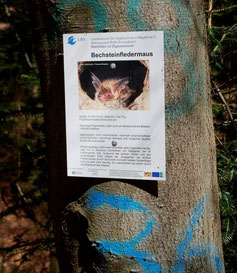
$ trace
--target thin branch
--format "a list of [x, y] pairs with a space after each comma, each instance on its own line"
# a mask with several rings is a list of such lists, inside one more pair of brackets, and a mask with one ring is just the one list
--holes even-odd
[[232, 6], [220, 9], [217, 9], [212, 11], [213, 13], [217, 13], [221, 12], [235, 8], [237, 8], [237, 5], [234, 5]]
[[230, 155], [229, 151], [227, 150], [225, 146], [221, 141], [215, 133], [215, 137], [218, 142], [223, 148], [228, 155]]
[[237, 89], [233, 89], [235, 90], [231, 90], [224, 92], [224, 95], [230, 94], [236, 92], [237, 92]]
[[208, 24], [208, 29], [211, 29], [212, 27], [212, 20], [213, 6], [213, 0], [209, 0], [208, 16], [208, 22], [207, 26]]
[[15, 184], [19, 194], [26, 204], [28, 204], [28, 200], [26, 199], [24, 194], [19, 184], [19, 182], [16, 182]]
[[226, 153], [229, 157], [234, 163], [234, 165], [235, 163], [236, 165], [235, 160], [232, 155], [221, 141], [215, 133], [215, 137], [218, 142], [225, 151]]
[[[233, 123], [231, 122], [233, 121], [231, 121], [227, 120], [229, 121], [225, 121], [221, 123], [218, 123], [214, 122], [214, 125], [217, 126], [228, 126]], [[237, 122], [237, 119], [234, 119], [234, 122]]]
[[237, 127], [236, 126], [235, 121], [232, 114], [230, 109], [225, 99], [218, 86], [216, 82], [214, 80], [213, 82], [214, 86], [218, 94], [225, 106], [228, 114], [235, 130], [237, 131]]
[[[25, 52], [24, 51], [24, 55], [27, 63], [30, 68], [35, 68], [35, 67], [30, 60], [29, 55]], [[22, 43], [22, 42], [18, 34], [16, 32], [15, 34], [16, 38], [21, 45]]]

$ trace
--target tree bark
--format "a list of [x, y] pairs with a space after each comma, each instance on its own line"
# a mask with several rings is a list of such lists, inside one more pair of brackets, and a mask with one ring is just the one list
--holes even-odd
[[[46, 0], [31, 0], [32, 20], [34, 25], [36, 46], [45, 105], [49, 156], [50, 198], [60, 270], [64, 273], [91, 272], [224, 272], [222, 253], [215, 154], [215, 147], [209, 87], [209, 73], [205, 37], [205, 19], [202, 5], [202, 1], [188, 0], [63, 0], [54, 1]], [[163, 29], [165, 37], [165, 74], [166, 96], [166, 156], [167, 180], [158, 182], [129, 180], [121, 181], [110, 181], [105, 179], [71, 178], [66, 176], [66, 153], [64, 105], [63, 58], [62, 33], [141, 31]]]

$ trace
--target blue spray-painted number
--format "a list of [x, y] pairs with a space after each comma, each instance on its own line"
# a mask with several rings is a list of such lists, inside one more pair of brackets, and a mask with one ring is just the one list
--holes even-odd
[[108, 194], [95, 190], [90, 190], [87, 194], [86, 205], [87, 209], [91, 210], [102, 209], [118, 209], [127, 213], [134, 212], [147, 214], [147, 219], [143, 225], [142, 229], [139, 233], [128, 240], [114, 241], [110, 241], [106, 239], [98, 240], [94, 246], [105, 255], [110, 255], [111, 253], [115, 255], [131, 258], [135, 262], [140, 265], [144, 273], [163, 273], [167, 272], [176, 273], [185, 273], [185, 269], [198, 257], [206, 259], [212, 271], [216, 273], [223, 273], [223, 266], [220, 254], [218, 252], [213, 245], [206, 246], [202, 245], [198, 246], [193, 246], [192, 243], [193, 235], [196, 227], [205, 209], [205, 206], [207, 202], [204, 198], [196, 205], [185, 229], [183, 238], [180, 244], [178, 245], [174, 259], [173, 265], [169, 268], [165, 265], [158, 263], [153, 255], [141, 249], [141, 242], [151, 234], [153, 229], [157, 225], [154, 220], [153, 214], [150, 209], [141, 203], [129, 197], [113, 194]]

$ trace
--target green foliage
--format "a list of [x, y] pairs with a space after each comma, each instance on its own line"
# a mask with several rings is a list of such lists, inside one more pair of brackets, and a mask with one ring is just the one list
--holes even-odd
[[236, 198], [237, 190], [237, 135], [237, 103], [236, 99], [237, 85], [235, 71], [235, 66], [237, 59], [236, 44], [237, 46], [237, 6], [234, 1], [224, 0], [220, 1], [214, 1], [213, 9], [209, 16], [208, 21], [211, 26], [208, 30], [210, 41], [210, 52], [211, 74], [213, 101], [213, 106], [214, 120], [217, 148], [217, 162], [218, 178], [220, 190], [220, 202], [222, 226], [222, 234], [226, 272], [232, 273], [236, 272], [235, 265], [237, 261], [237, 202]]

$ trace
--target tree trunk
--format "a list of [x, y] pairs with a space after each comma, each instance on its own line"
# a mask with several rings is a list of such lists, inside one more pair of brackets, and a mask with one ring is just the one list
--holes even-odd
[[[187, 0], [61, 0], [56, 1], [44, 0], [30, 0], [35, 33], [38, 60], [45, 103], [49, 155], [50, 197], [60, 269], [62, 273], [91, 272], [213, 272], [224, 272], [222, 253], [215, 154], [215, 148], [209, 87], [209, 75], [205, 36], [205, 19], [202, 5], [203, 1]], [[166, 128], [166, 156], [167, 180], [158, 182], [129, 180], [121, 181], [109, 181], [105, 179], [71, 178], [66, 176], [66, 168], [63, 65], [62, 33], [141, 31], [146, 30], [163, 30], [165, 39]]]

